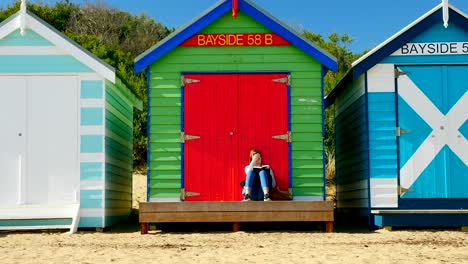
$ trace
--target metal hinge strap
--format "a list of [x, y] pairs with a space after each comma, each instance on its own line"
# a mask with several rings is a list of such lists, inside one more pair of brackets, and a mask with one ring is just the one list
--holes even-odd
[[199, 196], [200, 194], [201, 193], [191, 192], [187, 192], [183, 187], [181, 190], [180, 198], [182, 201], [186, 199], [188, 197]]
[[412, 189], [408, 189], [400, 186], [398, 186], [398, 192], [399, 196], [401, 196], [406, 193], [409, 192], [413, 192], [413, 191]]
[[200, 80], [194, 79], [186, 78], [183, 76], [181, 76], [181, 86], [185, 86], [185, 84], [197, 83], [201, 81]]
[[292, 76], [288, 75], [285, 77], [271, 80], [274, 82], [283, 83], [284, 83], [288, 85], [289, 87], [291, 84], [291, 77]]
[[272, 136], [272, 138], [276, 139], [285, 140], [289, 143], [293, 142], [292, 141], [292, 133], [289, 131], [285, 134]]
[[395, 78], [397, 79], [401, 76], [410, 74], [410, 72], [403, 72], [398, 69], [395, 69], [394, 74]]
[[400, 128], [401, 127], [396, 127], [396, 136], [399, 137], [403, 134], [411, 133], [413, 131], [409, 130], [405, 130]]
[[184, 132], [181, 132], [180, 139], [181, 143], [185, 143], [185, 141], [198, 139], [201, 137], [199, 136], [185, 134]]

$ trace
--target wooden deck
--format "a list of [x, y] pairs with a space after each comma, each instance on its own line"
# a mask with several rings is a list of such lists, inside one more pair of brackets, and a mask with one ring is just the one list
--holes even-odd
[[283, 201], [255, 202], [156, 202], [140, 203], [139, 218], [141, 234], [147, 234], [149, 223], [193, 222], [229, 222], [233, 223], [233, 231], [239, 231], [241, 222], [326, 222], [326, 232], [333, 232], [334, 211], [332, 202], [324, 201]]

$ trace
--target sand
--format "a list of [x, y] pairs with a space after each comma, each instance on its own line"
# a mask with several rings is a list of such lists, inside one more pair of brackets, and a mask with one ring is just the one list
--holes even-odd
[[[381, 230], [370, 232], [363, 229], [338, 228], [337, 232], [328, 234], [323, 232], [315, 225], [308, 226], [274, 225], [264, 227], [254, 226], [246, 226], [249, 231], [229, 232], [229, 226], [218, 225], [210, 228], [205, 225], [201, 229], [196, 225], [192, 229], [188, 226], [169, 227], [163, 231], [152, 231], [147, 235], [140, 235], [136, 223], [117, 227], [103, 233], [94, 231], [81, 231], [73, 235], [62, 232], [0, 232], [0, 263], [152, 263], [326, 263], [468, 263], [468, 233], [454, 230], [403, 230], [391, 231]], [[136, 186], [137, 193], [133, 197], [143, 200], [145, 199], [144, 187]], [[136, 175], [135, 183], [145, 184], [145, 177]]]

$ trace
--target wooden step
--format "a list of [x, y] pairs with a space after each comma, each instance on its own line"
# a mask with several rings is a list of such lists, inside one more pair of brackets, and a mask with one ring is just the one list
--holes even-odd
[[26, 225], [16, 225], [12, 224], [0, 226], [0, 230], [23, 230], [46, 229], [70, 229], [70, 233], [76, 232], [78, 225], [80, 204], [47, 204], [45, 205], [16, 205], [0, 206], [0, 220], [11, 220], [10, 223], [16, 221], [19, 223], [23, 220], [46, 220], [69, 219], [71, 220], [71, 224], [63, 225], [46, 225], [42, 224]]

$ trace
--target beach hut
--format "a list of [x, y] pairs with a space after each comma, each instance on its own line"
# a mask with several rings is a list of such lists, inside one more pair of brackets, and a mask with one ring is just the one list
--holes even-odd
[[97, 58], [33, 14], [27, 11], [23, 2], [21, 10], [0, 24], [0, 214], [0, 230], [70, 228], [72, 232], [78, 227], [91, 228], [104, 228], [129, 215], [131, 209], [132, 185], [132, 129], [133, 107], [142, 108], [142, 104], [133, 91], [118, 78], [113, 68]]
[[[323, 132], [323, 106], [322, 102], [323, 78], [327, 71], [338, 69], [335, 58], [248, 0], [225, 0], [220, 2], [139, 56], [135, 61], [135, 73], [145, 71], [148, 78], [148, 203], [140, 206], [140, 222], [155, 221], [142, 215], [151, 211], [150, 206], [161, 206], [165, 202], [179, 212], [200, 210], [217, 211], [223, 208], [229, 211], [254, 205], [240, 205], [236, 202], [242, 200], [240, 182], [245, 178], [244, 166], [248, 164], [249, 149], [256, 148], [261, 151], [264, 163], [271, 165], [274, 170], [277, 183], [281, 190], [290, 192], [294, 201], [314, 201], [321, 205], [325, 204], [325, 186], [322, 136]], [[210, 216], [206, 218], [194, 218], [186, 216], [163, 219], [169, 221], [236, 221], [236, 217], [223, 219]], [[190, 201], [195, 203], [180, 203], [180, 201]], [[233, 202], [232, 207], [227, 206], [227, 202]]]
[[452, 6], [444, 3], [431, 10], [353, 63], [350, 71], [326, 98], [326, 105], [335, 104], [337, 205], [339, 215], [367, 218], [371, 227], [414, 226], [468, 226], [468, 121], [468, 20], [466, 14]]

